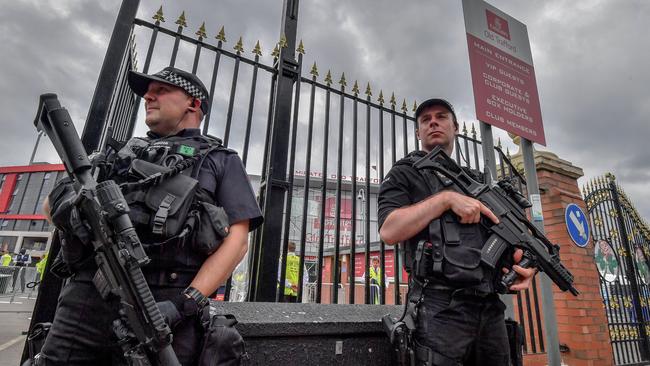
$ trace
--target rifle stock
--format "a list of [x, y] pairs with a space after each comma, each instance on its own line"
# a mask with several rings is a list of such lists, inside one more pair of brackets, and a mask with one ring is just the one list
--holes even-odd
[[172, 334], [159, 309], [145, 279], [140, 267], [149, 261], [128, 215], [129, 207], [115, 181], [107, 180], [97, 184], [91, 173], [92, 166], [67, 110], [60, 105], [56, 94], [44, 94], [40, 96], [38, 111], [34, 123], [38, 130], [44, 131], [48, 135], [63, 163], [77, 193], [75, 204], [92, 236], [91, 240], [95, 253], [95, 260], [99, 269], [93, 281], [102, 296], [117, 295], [120, 299], [120, 319], [115, 320], [114, 329], [126, 357], [132, 365], [166, 365], [175, 366], [180, 364], [171, 346]]
[[[570, 291], [575, 297], [580, 293], [573, 285], [573, 276], [567, 268], [561, 263], [559, 255], [559, 246], [552, 244], [541, 231], [536, 228], [526, 217], [520, 202], [517, 198], [510, 197], [498, 184], [488, 185], [480, 183], [471, 178], [463, 169], [440, 148], [437, 147], [413, 164], [416, 169], [431, 169], [449, 179], [465, 194], [480, 201], [494, 213], [499, 219], [500, 223], [487, 227], [493, 234], [484, 245], [482, 259], [484, 263], [494, 268], [507, 249], [514, 246], [523, 249], [525, 255], [519, 265], [525, 268], [534, 266], [545, 272], [552, 281], [563, 291]], [[502, 277], [501, 285], [506, 289], [517, 279], [517, 273], [511, 270]]]

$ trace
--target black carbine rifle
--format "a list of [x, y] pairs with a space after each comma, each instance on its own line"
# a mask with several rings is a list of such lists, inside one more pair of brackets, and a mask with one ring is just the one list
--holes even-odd
[[131, 365], [165, 365], [175, 366], [180, 364], [171, 346], [172, 334], [159, 309], [140, 268], [150, 262], [128, 216], [129, 208], [117, 184], [112, 179], [97, 183], [91, 172], [92, 166], [67, 110], [61, 106], [55, 94], [42, 94], [40, 98], [37, 114], [34, 123], [38, 130], [46, 133], [56, 149], [73, 184], [76, 194], [74, 203], [89, 233], [98, 269], [93, 281], [102, 297], [115, 296], [119, 298], [119, 318], [114, 321], [113, 328], [126, 358]]
[[[506, 250], [514, 247], [523, 249], [523, 259], [517, 264], [524, 268], [535, 267], [544, 272], [562, 291], [569, 291], [576, 297], [579, 293], [573, 285], [574, 277], [560, 261], [559, 246], [551, 243], [527, 218], [523, 209], [530, 206], [526, 198], [507, 182], [499, 182], [502, 184], [482, 184], [473, 179], [452, 159], [438, 146], [413, 164], [416, 169], [430, 169], [452, 181], [464, 194], [480, 201], [498, 217], [499, 223], [487, 227], [492, 233], [483, 247], [482, 252], [482, 262], [494, 269]], [[501, 280], [502, 291], [507, 291], [517, 278], [517, 273], [511, 269], [508, 273], [504, 274]], [[506, 252], [512, 253], [510, 249]]]

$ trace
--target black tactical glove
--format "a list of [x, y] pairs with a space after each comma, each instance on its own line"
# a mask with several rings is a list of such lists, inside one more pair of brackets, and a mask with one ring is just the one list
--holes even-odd
[[52, 221], [56, 228], [63, 232], [67, 233], [71, 231], [70, 224], [70, 220], [71, 212], [74, 208], [73, 201], [76, 195], [71, 182], [69, 178], [65, 178], [58, 181], [48, 197]]
[[159, 302], [157, 304], [165, 320], [171, 329], [175, 328], [179, 323], [187, 318], [198, 315], [200, 308], [194, 299], [186, 296], [185, 294], [179, 294], [167, 300]]

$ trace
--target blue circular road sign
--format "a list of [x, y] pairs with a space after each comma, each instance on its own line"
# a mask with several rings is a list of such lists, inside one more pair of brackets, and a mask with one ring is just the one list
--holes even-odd
[[569, 235], [575, 244], [579, 247], [586, 247], [588, 243], [590, 234], [586, 215], [584, 213], [577, 205], [572, 203], [567, 206], [565, 210], [565, 221]]

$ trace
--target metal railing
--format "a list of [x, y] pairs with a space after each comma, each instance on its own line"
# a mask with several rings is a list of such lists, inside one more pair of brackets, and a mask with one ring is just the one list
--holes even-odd
[[0, 269], [0, 303], [12, 303], [16, 301], [17, 297], [27, 296], [28, 299], [36, 296], [34, 291], [37, 291], [38, 285], [40, 281], [40, 276], [35, 267], [15, 266], [2, 266]]

